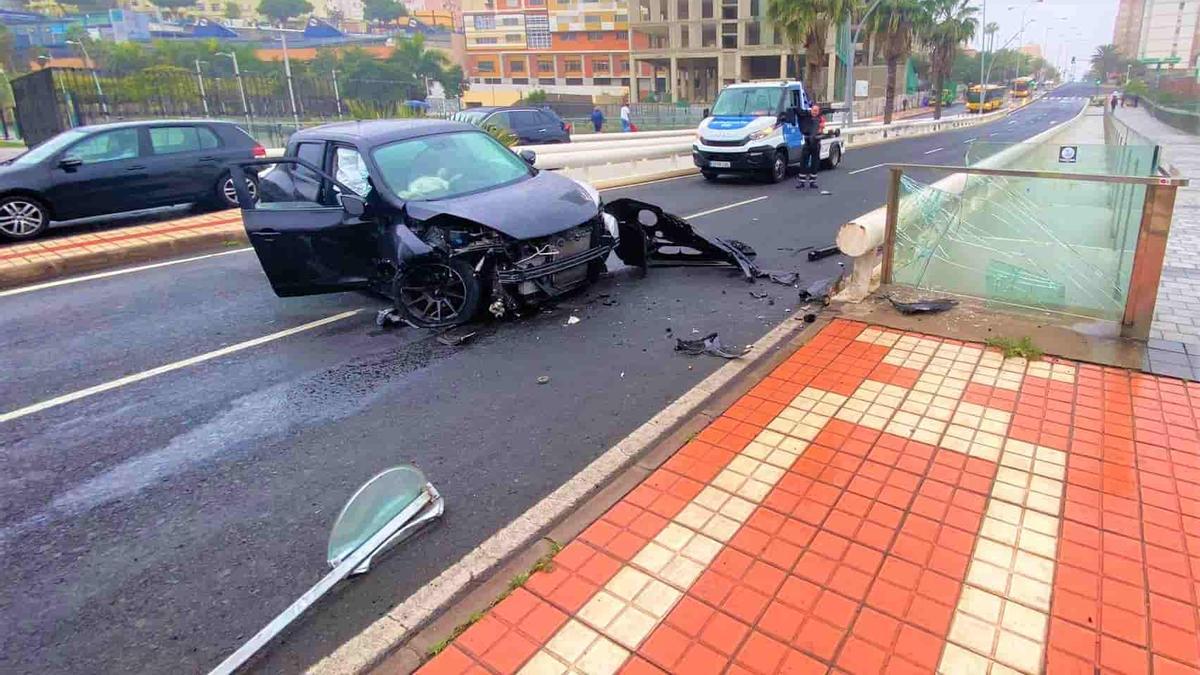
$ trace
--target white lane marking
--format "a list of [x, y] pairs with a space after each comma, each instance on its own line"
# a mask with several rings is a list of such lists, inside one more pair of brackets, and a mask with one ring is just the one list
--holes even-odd
[[964, 141], [964, 144], [969, 144], [973, 143], [978, 140], [978, 137], [973, 137], [975, 138], [971, 138]]
[[877, 164], [868, 167], [853, 171], [848, 172], [848, 175], [854, 175], [868, 171], [885, 166], [885, 164]]
[[756, 202], [768, 199], [768, 195], [762, 196], [742, 201], [730, 204], [704, 211], [684, 216], [685, 220], [704, 216]]
[[0, 414], [0, 423], [9, 421], [134, 383], [260, 345], [348, 318], [359, 313], [362, 309], [354, 309], [264, 336], [228, 346], [189, 358], [164, 365], [50, 399], [5, 413]]
[[989, 134], [989, 137], [993, 137], [997, 135], [999, 135], [1000, 132], [994, 132]]
[[60, 280], [0, 291], [0, 297], [4, 297], [14, 295], [61, 286], [100, 279], [153, 269], [222, 256], [251, 251], [250, 247], [237, 249], [176, 260], [144, 265]]
[[941, 151], [945, 148], [939, 147], [923, 153], [925, 155], [930, 155]]

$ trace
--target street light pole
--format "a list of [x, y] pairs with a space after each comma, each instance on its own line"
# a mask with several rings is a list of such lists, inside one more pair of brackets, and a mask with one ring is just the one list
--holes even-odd
[[284, 61], [285, 75], [294, 122], [296, 130], [300, 130], [300, 124], [293, 85], [292, 73], [290, 67], [290, 63], [286, 40], [286, 28], [281, 27], [280, 30], [282, 49]]
[[198, 59], [194, 60], [197, 79], [205, 117], [209, 117], [209, 107], [207, 101], [203, 80], [201, 66], [202, 61]]
[[214, 55], [228, 57], [232, 60], [235, 78], [238, 84], [241, 99], [247, 123], [247, 131], [251, 131], [252, 123], [251, 115], [246, 95], [237, 57], [236, 52], [218, 52]]
[[882, 0], [874, 0], [860, 19], [858, 26], [851, 37], [850, 54], [846, 67], [846, 80], [844, 86], [844, 95], [847, 108], [845, 118], [845, 126], [849, 128], [853, 124], [855, 83], [854, 74], [854, 63], [857, 51], [856, 47], [861, 36], [863, 25], [869, 15], [881, 4]]
[[[987, 0], [981, 0], [982, 10], [980, 28], [981, 28], [980, 37], [980, 81], [979, 85], [980, 89], [979, 95], [978, 110], [981, 115], [983, 114], [983, 106], [986, 87], [986, 74], [985, 69], [987, 34]], [[967, 94], [967, 100], [969, 103], [969, 88]]]
[[106, 120], [110, 119], [109, 111], [103, 91], [95, 68], [95, 64], [90, 58], [87, 52], [85, 44], [81, 41], [67, 40], [66, 44], [73, 44], [79, 46], [84, 56], [85, 65], [89, 67], [99, 100], [103, 114]]

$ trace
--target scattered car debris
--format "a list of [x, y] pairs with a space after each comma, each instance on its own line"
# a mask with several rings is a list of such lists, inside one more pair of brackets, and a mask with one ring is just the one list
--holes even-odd
[[383, 328], [389, 328], [406, 324], [403, 318], [394, 308], [389, 308], [378, 311], [375, 320], [377, 326]]
[[806, 323], [811, 323], [815, 322], [816, 318], [816, 314], [811, 313], [803, 314], [803, 321]]
[[821, 190], [819, 195], [828, 196], [829, 196], [833, 194], [831, 191], [827, 190]]
[[829, 277], [815, 281], [806, 288], [800, 291], [800, 299], [803, 301], [817, 302], [823, 305], [828, 303], [831, 296], [837, 293], [840, 288], [843, 277], [839, 276], [835, 277]]
[[542, 375], [537, 378], [536, 381], [539, 385], [545, 384], [550, 381], [550, 377], [546, 375]]
[[437, 335], [436, 339], [440, 344], [453, 347], [462, 345], [477, 335], [478, 331], [472, 329], [467, 330], [460, 327], [456, 329], [447, 330]]
[[806, 246], [798, 248], [792, 247], [778, 247], [777, 250], [780, 251], [796, 253], [801, 253], [810, 250], [814, 248], [814, 246]]
[[646, 269], [650, 266], [731, 266], [739, 268], [747, 281], [754, 281], [760, 273], [753, 262], [756, 253], [751, 246], [736, 240], [727, 240], [702, 234], [686, 221], [651, 204], [623, 197], [605, 204], [604, 212], [617, 220], [620, 237], [614, 250], [622, 261], [629, 265]]
[[807, 257], [810, 262], [819, 260], [836, 255], [841, 253], [840, 249], [835, 245], [822, 248], [817, 248], [809, 252]]
[[573, 325], [578, 323], [582, 320], [578, 316], [574, 315], [569, 316], [565, 325], [570, 326], [568, 325]]
[[699, 355], [706, 354], [728, 359], [740, 358], [750, 351], [750, 347], [744, 347], [739, 350], [733, 350], [723, 346], [717, 333], [712, 333], [700, 339], [693, 340], [677, 339], [675, 351], [680, 351], [690, 355]]
[[770, 297], [768, 293], [751, 291], [750, 290], [749, 295], [756, 299], [766, 299]]
[[789, 286], [794, 286], [799, 277], [799, 273], [795, 272], [779, 272], [759, 272], [759, 278], [765, 278], [777, 284]]
[[911, 302], [900, 302], [889, 296], [888, 299], [895, 309], [901, 313], [907, 315], [944, 312], [954, 307], [958, 304], [957, 300], [949, 298], [942, 298], [930, 300], [922, 300]]

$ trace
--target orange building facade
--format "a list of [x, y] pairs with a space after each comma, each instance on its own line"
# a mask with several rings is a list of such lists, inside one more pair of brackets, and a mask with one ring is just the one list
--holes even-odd
[[463, 20], [466, 43], [466, 74], [473, 84], [549, 86], [628, 86], [630, 75], [627, 4], [622, 0], [465, 0], [463, 4]]

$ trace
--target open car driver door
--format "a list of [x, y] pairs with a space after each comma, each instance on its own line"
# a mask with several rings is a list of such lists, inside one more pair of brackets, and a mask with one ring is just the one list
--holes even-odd
[[[373, 219], [364, 217], [365, 198], [309, 162], [293, 157], [241, 162], [231, 167], [246, 232], [274, 292], [281, 297], [321, 294], [365, 288], [368, 284], [376, 252], [377, 232]], [[276, 164], [274, 171], [281, 171], [300, 166], [320, 176], [323, 184], [316, 201], [302, 197], [299, 193], [281, 194], [279, 190], [269, 190], [256, 204], [245, 187], [245, 169]]]

